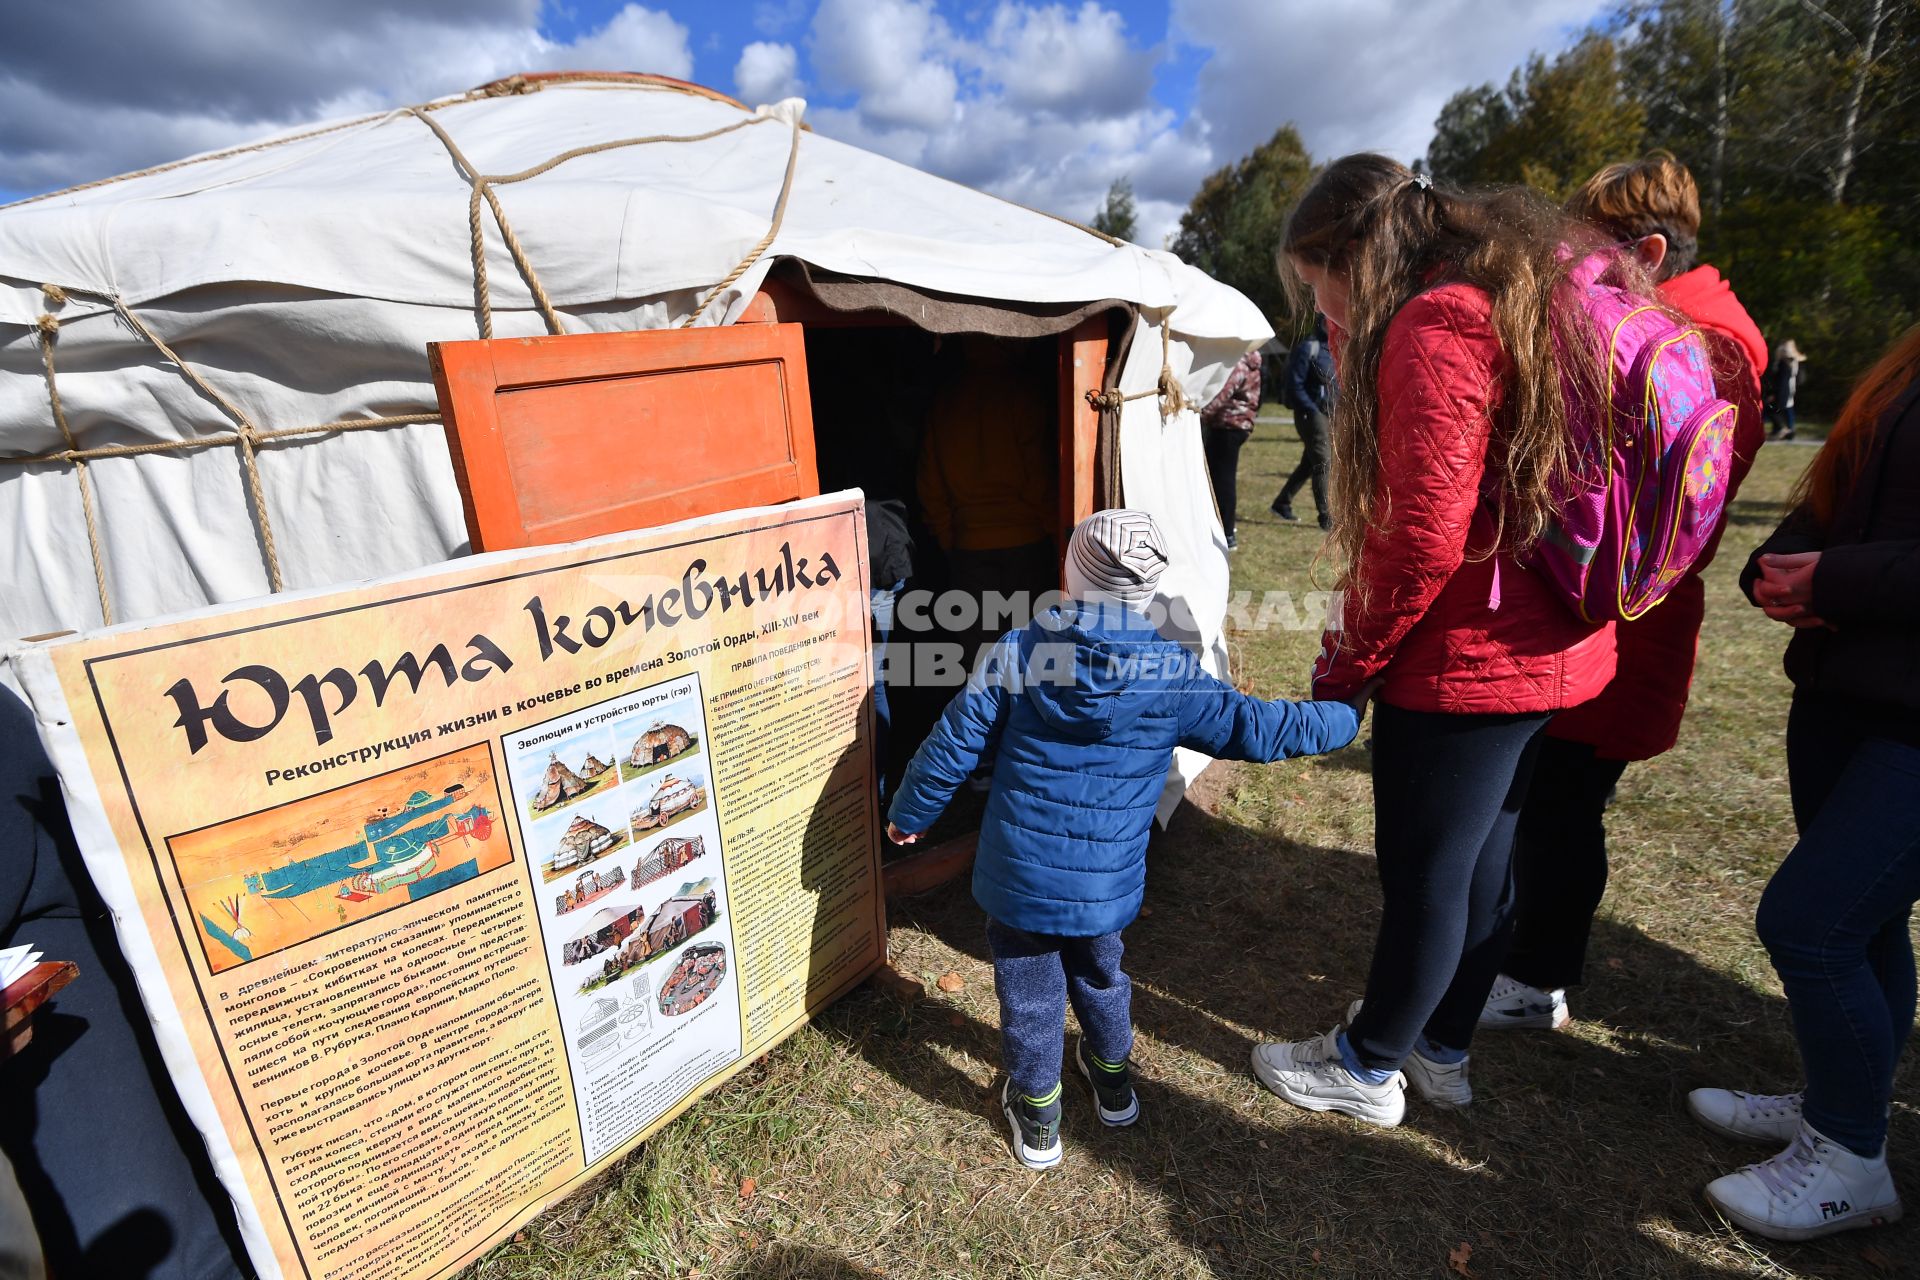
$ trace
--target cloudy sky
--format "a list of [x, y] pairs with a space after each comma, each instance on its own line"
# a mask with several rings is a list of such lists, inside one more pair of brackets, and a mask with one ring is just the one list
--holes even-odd
[[244, 141], [295, 124], [424, 100], [526, 69], [642, 70], [695, 80], [754, 103], [800, 94], [816, 130], [1013, 199], [1085, 221], [1115, 177], [1131, 176], [1141, 201], [1141, 242], [1158, 248], [1202, 178], [1294, 120], [1317, 156], [1374, 148], [1409, 159], [1424, 152], [1438, 107], [1458, 87], [1504, 77], [1531, 50], [1555, 51], [1607, 5], [1585, 0], [932, 0], [543, 0], [165, 0], [9, 0], [0, 45], [0, 202]]

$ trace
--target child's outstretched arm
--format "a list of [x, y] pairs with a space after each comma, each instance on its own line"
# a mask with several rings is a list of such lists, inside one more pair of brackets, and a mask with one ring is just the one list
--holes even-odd
[[1005, 721], [1012, 692], [1021, 677], [1017, 633], [1009, 633], [993, 647], [963, 689], [952, 700], [907, 767], [888, 814], [890, 836], [898, 843], [910, 843], [937, 821], [957, 789], [975, 769], [989, 745], [995, 741]]
[[1295, 702], [1282, 699], [1268, 700], [1244, 694], [1205, 672], [1195, 672], [1180, 701], [1180, 744], [1217, 758], [1267, 762], [1288, 757], [1326, 753], [1347, 746], [1357, 736], [1361, 715], [1375, 685], [1371, 684], [1352, 700]]

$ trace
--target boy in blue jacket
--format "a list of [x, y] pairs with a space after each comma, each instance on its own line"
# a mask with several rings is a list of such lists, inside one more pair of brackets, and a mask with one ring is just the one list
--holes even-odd
[[985, 911], [1000, 1006], [1006, 1087], [1002, 1098], [1016, 1156], [1027, 1168], [1050, 1169], [1062, 1159], [1059, 1126], [1065, 1010], [1070, 1000], [1084, 1032], [1075, 1047], [1075, 1065], [1092, 1087], [1102, 1124], [1131, 1126], [1140, 1114], [1130, 1075], [1130, 981], [1121, 968], [1123, 928], [1137, 916], [1144, 893], [1145, 845], [1177, 745], [1221, 758], [1263, 761], [1337, 750], [1355, 738], [1359, 713], [1349, 703], [1268, 701], [1242, 694], [1205, 671], [1191, 653], [1160, 636], [1144, 613], [1167, 562], [1162, 536], [1148, 513], [1123, 509], [1098, 512], [1074, 529], [1064, 565], [1069, 601], [1001, 638], [912, 759], [889, 811], [889, 837], [910, 844], [930, 827], [985, 754], [993, 752], [992, 784], [978, 839], [972, 892]]

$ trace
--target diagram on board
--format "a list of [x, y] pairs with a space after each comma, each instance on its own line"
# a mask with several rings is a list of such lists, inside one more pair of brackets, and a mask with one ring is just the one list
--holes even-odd
[[498, 821], [503, 811], [491, 750], [483, 743], [429, 761], [209, 827], [173, 836], [166, 842], [211, 972], [219, 973], [438, 892], [510, 862], [511, 846]]

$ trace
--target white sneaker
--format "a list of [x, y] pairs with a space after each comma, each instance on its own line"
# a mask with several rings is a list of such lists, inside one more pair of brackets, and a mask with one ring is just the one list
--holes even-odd
[[1709, 1202], [1733, 1225], [1770, 1239], [1793, 1241], [1811, 1239], [1841, 1231], [1895, 1222], [1904, 1212], [1892, 1182], [1884, 1152], [1870, 1160], [1836, 1145], [1803, 1121], [1790, 1145], [1776, 1157], [1713, 1180], [1704, 1191]]
[[1763, 1095], [1721, 1089], [1703, 1088], [1690, 1091], [1687, 1103], [1689, 1112], [1703, 1126], [1725, 1137], [1776, 1144], [1790, 1142], [1799, 1131], [1802, 1121], [1803, 1094]]
[[1480, 1028], [1559, 1030], [1572, 1020], [1563, 989], [1544, 990], [1517, 981], [1501, 973], [1496, 979], [1477, 1022]]
[[1251, 1056], [1253, 1070], [1260, 1082], [1287, 1101], [1307, 1110], [1336, 1111], [1382, 1127], [1396, 1127], [1404, 1117], [1406, 1077], [1397, 1071], [1384, 1083], [1370, 1086], [1354, 1077], [1344, 1065], [1335, 1029], [1322, 1036], [1304, 1041], [1256, 1044]]
[[[1464, 1107], [1470, 1105], [1473, 1097], [1469, 1077], [1469, 1056], [1451, 1064], [1436, 1062], [1422, 1055], [1416, 1048], [1402, 1064], [1402, 1070], [1408, 1081], [1426, 1101], [1444, 1107]], [[1363, 1006], [1364, 999], [1352, 1001], [1347, 1012], [1346, 1027], [1351, 1027]]]

